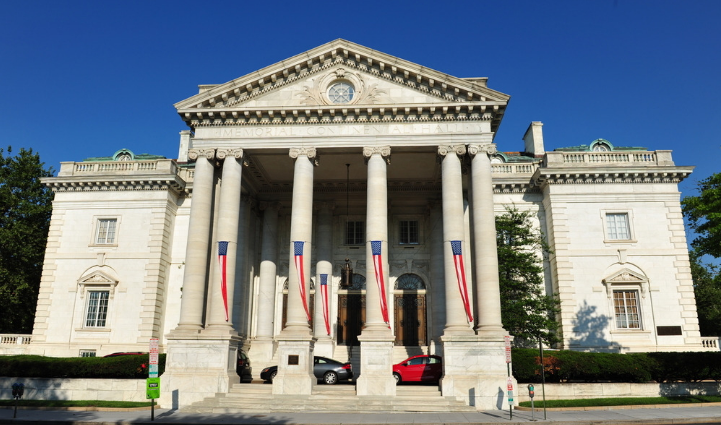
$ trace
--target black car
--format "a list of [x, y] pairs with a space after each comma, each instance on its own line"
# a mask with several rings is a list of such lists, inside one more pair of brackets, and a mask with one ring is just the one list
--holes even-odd
[[[340, 381], [345, 381], [353, 378], [352, 368], [350, 363], [342, 363], [335, 360], [315, 355], [313, 371], [316, 378], [323, 381], [326, 384], [333, 385]], [[272, 382], [277, 373], [277, 366], [272, 366], [262, 370], [260, 377], [261, 379], [268, 382]]]
[[239, 349], [236, 367], [236, 372], [240, 377], [240, 382], [252, 382], [252, 369], [249, 358], [245, 352], [241, 349]]

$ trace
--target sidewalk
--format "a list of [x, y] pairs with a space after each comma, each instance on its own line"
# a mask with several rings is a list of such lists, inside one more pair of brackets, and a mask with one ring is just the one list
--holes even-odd
[[[388, 413], [366, 414], [309, 413], [243, 414], [195, 414], [163, 409], [156, 409], [154, 422], [150, 421], [151, 410], [117, 412], [103, 411], [17, 410], [17, 419], [13, 419], [13, 409], [0, 409], [0, 424], [19, 424], [40, 423], [44, 425], [77, 424], [89, 425], [124, 424], [295, 424], [449, 424], [532, 424], [530, 411], [514, 411], [512, 421], [508, 411], [489, 411], [466, 413]], [[649, 408], [584, 411], [547, 411], [547, 420], [543, 421], [543, 411], [535, 411], [535, 417], [539, 423], [598, 424], [672, 424], [695, 423], [721, 423], [721, 406], [701, 406], [699, 407]]]

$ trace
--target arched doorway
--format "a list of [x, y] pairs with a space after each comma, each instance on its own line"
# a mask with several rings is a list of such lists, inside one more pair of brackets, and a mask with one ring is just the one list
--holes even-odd
[[394, 290], [394, 302], [395, 330], [396, 334], [395, 345], [400, 346], [427, 346], [426, 306], [426, 287], [422, 279], [418, 275], [409, 273], [399, 276], [395, 283]]
[[[288, 295], [289, 287], [289, 281], [290, 280], [286, 279], [283, 286], [283, 297], [282, 320], [282, 325], [281, 329], [285, 329], [286, 325], [287, 317]], [[314, 279], [311, 277], [309, 287], [309, 304], [308, 306], [311, 318], [309, 325], [313, 328], [314, 308], [315, 304], [314, 302], [315, 290]]]
[[366, 280], [364, 276], [356, 273], [353, 276], [352, 284], [348, 289], [338, 289], [338, 300], [337, 345], [355, 346], [359, 344], [358, 338], [365, 322], [366, 307], [365, 300]]

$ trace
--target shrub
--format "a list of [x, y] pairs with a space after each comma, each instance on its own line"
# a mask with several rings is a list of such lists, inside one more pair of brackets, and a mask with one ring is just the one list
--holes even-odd
[[[29, 355], [20, 355], [18, 356], [0, 356], [0, 376], [11, 377], [46, 378], [106, 378], [129, 379], [148, 378], [148, 355], [133, 355], [110, 357], [78, 357], [64, 358]], [[159, 354], [159, 374], [164, 373], [166, 354]]]

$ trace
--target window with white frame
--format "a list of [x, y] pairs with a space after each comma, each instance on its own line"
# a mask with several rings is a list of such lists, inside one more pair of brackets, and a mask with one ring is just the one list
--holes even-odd
[[96, 350], [80, 350], [79, 353], [80, 357], [96, 357]]
[[346, 230], [344, 243], [347, 245], [361, 245], [365, 243], [365, 221], [346, 221]]
[[399, 238], [399, 244], [419, 244], [419, 222], [416, 220], [401, 220], [399, 223], [399, 229], [400, 233]]
[[106, 326], [106, 322], [108, 310], [109, 290], [91, 290], [87, 292], [87, 299], [85, 319], [85, 328], [102, 328]]
[[100, 245], [115, 244], [116, 242], [117, 218], [103, 218], [99, 219], [98, 218], [96, 235], [95, 239], [95, 243]]
[[607, 239], [612, 240], [631, 240], [631, 234], [628, 213], [617, 213], [606, 213], [606, 223]]
[[639, 305], [638, 291], [634, 290], [614, 290], [613, 295], [614, 311], [616, 326], [617, 329], [641, 329], [641, 325]]

